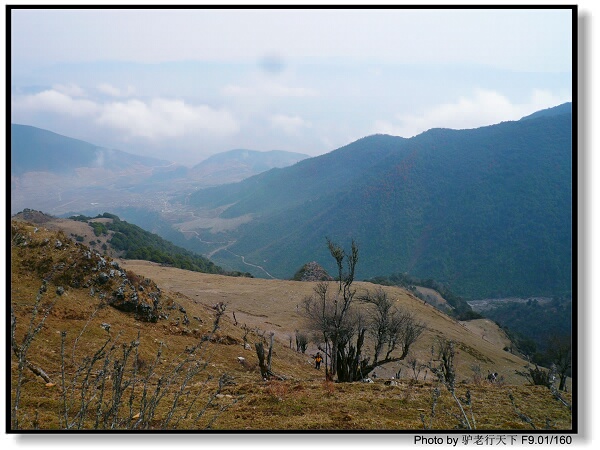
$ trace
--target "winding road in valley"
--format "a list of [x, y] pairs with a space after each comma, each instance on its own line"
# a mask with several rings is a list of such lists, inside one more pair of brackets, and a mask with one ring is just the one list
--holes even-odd
[[208, 258], [212, 258], [213, 255], [223, 250], [227, 250], [228, 248], [229, 247], [237, 242], [238, 241], [234, 240], [226, 244], [213, 250], [209, 253], [207, 255]]
[[[245, 256], [236, 254], [227, 249], [238, 241], [237, 240], [233, 240], [211, 251], [207, 254], [205, 256], [210, 259], [217, 253], [221, 251], [226, 251], [237, 257], [241, 259], [242, 263], [249, 266], [260, 269], [262, 271], [269, 277], [272, 279], [277, 279], [273, 276], [265, 269], [262, 266], [250, 263], [245, 260]], [[193, 230], [189, 230], [188, 233], [195, 233], [196, 235], [195, 237], [201, 242], [208, 244], [214, 244], [214, 242], [203, 241], [200, 237], [199, 233]]]
[[244, 256], [242, 255], [238, 255], [234, 253], [229, 250], [225, 250], [238, 258], [241, 258], [242, 262], [246, 265], [257, 268], [263, 271], [266, 275], [272, 279], [276, 279], [276, 277], [272, 276], [268, 271], [261, 266], [246, 262]]

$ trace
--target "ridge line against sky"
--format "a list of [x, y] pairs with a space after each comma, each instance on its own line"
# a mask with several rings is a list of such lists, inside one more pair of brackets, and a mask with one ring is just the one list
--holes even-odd
[[434, 127], [471, 128], [520, 118], [535, 111], [572, 100], [572, 45], [571, 10], [563, 8], [525, 9], [399, 9], [233, 9], [149, 10], [69, 9], [63, 10], [13, 9], [11, 13], [11, 122], [31, 125], [107, 147], [193, 165], [211, 155], [234, 148], [295, 151], [317, 156], [367, 135], [381, 133], [410, 137]]

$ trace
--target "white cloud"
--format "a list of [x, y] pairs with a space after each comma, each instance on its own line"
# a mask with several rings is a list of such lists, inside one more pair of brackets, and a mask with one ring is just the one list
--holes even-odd
[[99, 108], [97, 104], [92, 101], [85, 99], [76, 99], [64, 93], [54, 90], [49, 90], [38, 93], [15, 98], [11, 104], [15, 109], [36, 112], [50, 112], [77, 117], [93, 115], [97, 113]]
[[188, 105], [183, 101], [158, 98], [146, 103], [139, 100], [131, 100], [124, 102], [112, 102], [103, 106], [102, 112], [96, 120], [99, 124], [122, 130], [135, 137], [142, 137], [150, 139], [172, 138], [187, 135], [207, 134], [212, 135], [229, 135], [235, 133], [239, 130], [239, 124], [230, 112], [223, 110], [217, 110], [205, 105], [196, 106]]
[[134, 94], [135, 90], [134, 86], [127, 86], [127, 89], [122, 90], [108, 83], [102, 83], [97, 86], [98, 91], [104, 94], [108, 95], [112, 97], [128, 97]]
[[277, 114], [270, 117], [269, 119], [271, 126], [278, 129], [283, 130], [286, 134], [295, 135], [299, 134], [300, 130], [304, 128], [310, 128], [311, 124], [305, 120], [298, 116], [290, 116], [281, 114]]
[[503, 121], [517, 120], [536, 111], [554, 106], [571, 100], [570, 95], [557, 95], [541, 90], [534, 90], [528, 102], [519, 104], [513, 103], [506, 97], [495, 91], [480, 89], [476, 89], [470, 98], [460, 97], [456, 102], [438, 105], [420, 114], [397, 114], [394, 121], [380, 120], [375, 123], [375, 132], [410, 137], [433, 128], [469, 129], [499, 123]]
[[14, 97], [12, 103], [13, 111], [21, 113], [35, 113], [40, 112], [77, 118], [87, 118], [100, 125], [123, 131], [130, 137], [140, 137], [148, 139], [156, 139], [203, 135], [208, 136], [226, 136], [236, 133], [240, 128], [237, 119], [226, 109], [217, 109], [204, 105], [191, 105], [181, 100], [157, 98], [146, 102], [135, 99], [125, 101], [97, 102], [88, 99], [74, 98], [56, 90], [48, 90], [36, 94]]
[[52, 87], [53, 90], [68, 96], [73, 97], [85, 97], [86, 95], [85, 91], [79, 86], [75, 84], [71, 83], [67, 85], [57, 84]]

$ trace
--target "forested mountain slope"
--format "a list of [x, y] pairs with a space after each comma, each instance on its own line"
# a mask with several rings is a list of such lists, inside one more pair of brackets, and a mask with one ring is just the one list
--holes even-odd
[[[361, 250], [360, 277], [407, 272], [417, 277], [432, 278], [448, 284], [458, 294], [473, 298], [513, 295], [549, 295], [569, 292], [571, 288], [572, 148], [572, 116], [563, 106], [528, 119], [469, 130], [434, 129], [410, 139], [381, 135], [367, 137], [320, 157], [308, 159], [288, 168], [270, 171], [236, 184], [198, 191], [190, 197], [190, 202], [200, 209], [223, 208], [220, 218], [229, 219], [247, 215], [253, 219], [223, 237], [235, 242], [227, 250], [245, 256], [245, 261], [256, 261], [275, 276], [286, 278], [308, 260], [327, 261], [325, 237], [341, 242], [356, 238]], [[223, 252], [213, 255], [217, 261], [228, 256]]]

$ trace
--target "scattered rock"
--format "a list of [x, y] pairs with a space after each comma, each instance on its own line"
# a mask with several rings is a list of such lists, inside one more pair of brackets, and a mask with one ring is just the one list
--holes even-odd
[[125, 298], [125, 296], [122, 285], [121, 287], [118, 288], [115, 294], [116, 299], [120, 300], [124, 300]]
[[104, 272], [102, 272], [98, 275], [97, 279], [100, 284], [102, 284], [106, 283], [109, 279], [110, 278], [108, 274]]

